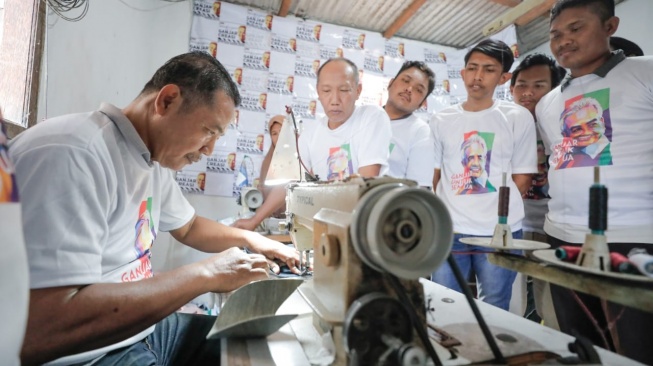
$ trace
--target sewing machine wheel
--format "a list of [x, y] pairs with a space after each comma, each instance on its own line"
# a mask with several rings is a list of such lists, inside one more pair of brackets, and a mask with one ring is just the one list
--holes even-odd
[[403, 279], [415, 279], [429, 275], [443, 263], [451, 249], [452, 243], [452, 221], [444, 204], [431, 192], [423, 189], [410, 187], [400, 184], [385, 184], [372, 189], [363, 196], [355, 209], [351, 227], [352, 243], [356, 252], [365, 264], [380, 272], [388, 272]]
[[344, 345], [348, 356], [354, 365], [422, 365], [425, 361], [425, 354], [421, 349], [410, 344], [413, 337], [413, 333], [409, 315], [403, 305], [397, 300], [381, 293], [369, 293], [354, 301], [346, 314], [343, 331]]

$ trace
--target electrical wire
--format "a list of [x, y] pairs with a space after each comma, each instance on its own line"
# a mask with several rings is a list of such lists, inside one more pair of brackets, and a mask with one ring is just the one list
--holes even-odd
[[[84, 18], [88, 11], [89, 5], [89, 0], [48, 0], [48, 4], [51, 9], [58, 15], [65, 20], [73, 22], [76, 22]], [[75, 17], [69, 17], [63, 14], [73, 10], [81, 9], [81, 13]]]
[[309, 181], [318, 181], [319, 177], [310, 173], [310, 171], [306, 166], [301, 157], [299, 150], [299, 143], [298, 139], [299, 139], [298, 129], [293, 110], [291, 106], [286, 106], [286, 112], [290, 114], [292, 120], [295, 137], [296, 145], [295, 143], [298, 159], [301, 165], [300, 170], [300, 177], [301, 175], [301, 167], [303, 167], [306, 175], [309, 179]]

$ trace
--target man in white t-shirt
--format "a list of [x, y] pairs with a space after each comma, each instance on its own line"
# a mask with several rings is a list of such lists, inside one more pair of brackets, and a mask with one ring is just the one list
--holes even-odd
[[0, 238], [2, 238], [2, 253], [0, 257], [0, 292], [4, 295], [0, 296], [0, 323], [2, 327], [0, 334], [0, 365], [17, 366], [21, 364], [19, 356], [25, 333], [27, 319], [29, 288], [28, 267], [21, 221], [21, 208], [18, 195], [18, 188], [15, 183], [14, 168], [8, 152], [4, 123], [0, 112]]
[[435, 87], [435, 76], [433, 72], [423, 61], [406, 61], [388, 85], [388, 99], [384, 107], [391, 121], [392, 137], [390, 146], [389, 169], [387, 174], [392, 177], [409, 179], [417, 181], [420, 186], [430, 187], [432, 183], [433, 173], [430, 167], [434, 166], [434, 159], [433, 142], [428, 124], [413, 112], [422, 106]]
[[[388, 116], [381, 107], [368, 105], [356, 106], [356, 101], [360, 95], [362, 88], [358, 78], [358, 69], [354, 63], [344, 57], [327, 60], [319, 69], [317, 75], [317, 88], [318, 96], [326, 115], [317, 121], [315, 126], [306, 128], [299, 139], [299, 150], [301, 159], [310, 174], [322, 181], [342, 180], [354, 174], [366, 177], [374, 177], [382, 175], [387, 171], [390, 141], [392, 133]], [[250, 219], [240, 219], [233, 226], [252, 230], [263, 220], [284, 204], [285, 187], [279, 186], [274, 188], [262, 206], [257, 209], [255, 216]]]
[[[219, 359], [219, 342], [204, 340], [214, 321], [215, 317], [175, 313], [178, 309], [192, 299], [207, 292], [228, 292], [252, 281], [266, 278], [272, 258], [294, 267], [299, 262], [296, 251], [257, 234], [224, 226], [212, 220], [197, 216], [174, 180], [173, 172], [211, 153], [216, 141], [226, 130], [240, 101], [237, 88], [224, 67], [207, 53], [193, 52], [174, 57], [159, 68], [135, 100], [122, 110], [110, 104], [103, 104], [98, 111], [52, 118], [22, 133], [11, 142], [17, 181], [23, 195], [23, 217], [30, 271], [30, 294], [29, 319], [22, 354], [23, 363], [75, 364], [93, 361], [95, 365], [124, 364], [196, 364]], [[151, 248], [159, 231], [168, 231], [180, 242], [196, 249], [217, 254], [202, 261], [153, 276], [150, 260]], [[246, 247], [257, 254], [247, 254], [237, 247]]]
[[[527, 55], [512, 72], [510, 91], [515, 103], [524, 107], [535, 117], [535, 108], [540, 99], [559, 84], [566, 71], [557, 65], [556, 61], [549, 56], [539, 53]], [[549, 167], [543, 143], [538, 131], [537, 136], [537, 162], [538, 172], [533, 174], [531, 188], [523, 195], [525, 216], [522, 224], [524, 232], [524, 239], [546, 242], [546, 236], [543, 229], [545, 216], [548, 210], [547, 204], [549, 200], [547, 174]], [[545, 325], [557, 328], [557, 323], [550, 299], [548, 288], [545, 282], [536, 280], [534, 282], [530, 275], [527, 279], [527, 303], [524, 316], [539, 323], [543, 316]], [[547, 294], [545, 303], [542, 298], [543, 294]], [[535, 287], [535, 294], [532, 293]]]
[[[557, 2], [551, 12], [550, 37], [551, 51], [561, 66], [569, 69], [570, 73], [559, 86], [541, 99], [536, 108], [537, 119], [549, 158], [550, 168], [548, 175], [550, 200], [544, 228], [551, 246], [570, 245], [580, 246], [589, 232], [589, 189], [594, 182], [594, 168], [600, 167], [601, 184], [605, 185], [609, 194], [606, 237], [610, 251], [626, 254], [633, 248], [640, 247], [653, 254], [653, 133], [653, 58], [649, 56], [626, 58], [621, 50], [610, 52], [609, 39], [617, 30], [620, 21], [615, 15], [614, 2], [605, 0], [565, 0]], [[646, 364], [653, 364], [653, 349], [649, 343], [640, 341], [648, 338], [653, 325], [653, 314], [607, 302], [583, 293], [573, 293], [569, 290], [552, 284], [551, 291], [560, 329], [570, 334], [578, 332], [600, 346], [615, 349], [627, 356]], [[583, 307], [578, 305], [578, 297], [583, 303]]]
[[[452, 217], [455, 232], [452, 254], [466, 279], [472, 267], [476, 275], [479, 297], [483, 301], [507, 310], [516, 273], [488, 262], [486, 253], [490, 249], [460, 243], [461, 238], [472, 236], [492, 236], [498, 221], [499, 188], [502, 184], [503, 172], [507, 175], [507, 185], [510, 189], [509, 213], [507, 221], [513, 231], [513, 238], [522, 238], [521, 222], [524, 216], [523, 204], [521, 196], [530, 187], [531, 173], [536, 172], [535, 127], [532, 117], [528, 110], [515, 104], [493, 99], [495, 88], [509, 80], [511, 75], [509, 71], [514, 59], [511, 49], [502, 41], [484, 40], [474, 47], [465, 55], [465, 67], [461, 73], [468, 95], [466, 102], [445, 109], [434, 115], [430, 122], [435, 148], [435, 167], [433, 183], [436, 193], [446, 205]], [[432, 276], [432, 280], [450, 288], [461, 291], [450, 266], [444, 263]]]

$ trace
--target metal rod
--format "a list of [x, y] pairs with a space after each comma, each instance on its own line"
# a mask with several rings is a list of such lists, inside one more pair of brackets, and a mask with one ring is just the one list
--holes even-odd
[[450, 254], [447, 259], [456, 279], [462, 290], [468, 302], [490, 347], [497, 363], [502, 364], [508, 364], [501, 352], [495, 340], [479, 310], [476, 304], [470, 289], [457, 264], [452, 254]]
[[389, 273], [385, 273], [387, 279], [397, 294], [401, 302], [407, 309], [412, 323], [429, 355], [433, 361], [435, 366], [441, 366], [443, 365], [431, 343], [424, 325], [417, 316], [416, 311], [407, 295], [403, 286], [395, 276]]

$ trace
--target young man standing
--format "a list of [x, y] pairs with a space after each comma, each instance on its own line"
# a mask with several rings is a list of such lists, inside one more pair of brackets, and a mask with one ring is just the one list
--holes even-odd
[[[524, 107], [535, 117], [535, 108], [540, 99], [559, 84], [566, 71], [557, 65], [554, 59], [544, 54], [531, 54], [524, 58], [512, 74], [510, 90], [515, 103]], [[544, 146], [538, 132], [537, 145], [537, 164], [538, 172], [533, 175], [531, 188], [523, 195], [525, 216], [523, 221], [524, 239], [546, 242], [546, 236], [543, 229], [545, 216], [548, 210], [548, 199], [549, 201], [547, 174], [549, 168]], [[544, 310], [540, 300], [542, 292], [549, 293], [545, 288], [545, 282], [536, 280], [534, 284], [532, 278], [527, 277], [527, 305], [525, 317], [538, 322], [545, 316], [545, 325], [557, 328], [557, 322], [551, 305]], [[533, 300], [533, 287], [535, 287], [535, 300]], [[546, 303], [550, 305], [550, 295]]]
[[[610, 52], [609, 39], [617, 30], [620, 21], [615, 15], [614, 0], [559, 0], [551, 10], [550, 39], [551, 50], [560, 65], [570, 70], [570, 75], [563, 80], [561, 85], [543, 98], [537, 106], [536, 113], [547, 152], [551, 154], [549, 175], [550, 193], [549, 209], [544, 226], [550, 244], [555, 247], [563, 244], [581, 245], [588, 231], [589, 188], [593, 183], [594, 167], [601, 166], [601, 183], [609, 189], [608, 229], [605, 233], [610, 250], [626, 254], [634, 247], [646, 248], [652, 254], [653, 242], [653, 131], [653, 57], [626, 58], [621, 51]], [[570, 333], [575, 331], [589, 338], [598, 345], [607, 347], [611, 341], [618, 352], [647, 364], [653, 364], [653, 349], [648, 342], [642, 342], [653, 327], [653, 316], [645, 312], [608, 303], [604, 307], [598, 298], [581, 294], [575, 295], [570, 291], [551, 284], [552, 295], [561, 330]], [[577, 298], [590, 310], [591, 316], [580, 309]], [[616, 332], [607, 330], [616, 324]], [[603, 138], [608, 142], [600, 143]]]
[[428, 124], [417, 116], [413, 112], [423, 105], [426, 99], [434, 89], [435, 83], [435, 76], [433, 72], [425, 63], [418, 61], [406, 61], [397, 74], [390, 82], [388, 86], [388, 99], [384, 108], [391, 121], [392, 137], [390, 147], [389, 168], [388, 175], [393, 177], [409, 179], [417, 181], [420, 186], [430, 187], [432, 183], [433, 173], [428, 167], [434, 166], [434, 158], [433, 143]]
[[[521, 196], [530, 186], [532, 173], [536, 173], [536, 139], [533, 119], [528, 110], [515, 104], [493, 99], [495, 88], [511, 78], [509, 71], [514, 59], [511, 49], [503, 42], [486, 39], [470, 50], [465, 57], [465, 67], [461, 73], [468, 95], [467, 101], [439, 112], [432, 118], [430, 126], [433, 134], [436, 160], [433, 182], [437, 194], [447, 206], [454, 222], [454, 242], [452, 250], [463, 275], [468, 275], [471, 267], [476, 272], [480, 300], [508, 310], [512, 286], [516, 276], [515, 272], [490, 264], [487, 259], [487, 248], [462, 244], [460, 238], [474, 236], [492, 236], [497, 222], [497, 209], [499, 201], [498, 187], [502, 186], [502, 173], [507, 173], [507, 184], [510, 189], [510, 202], [508, 223], [513, 231], [513, 238], [522, 238], [521, 222], [524, 216], [523, 204]], [[432, 274], [432, 280], [450, 288], [461, 291], [449, 265], [445, 264]]]

